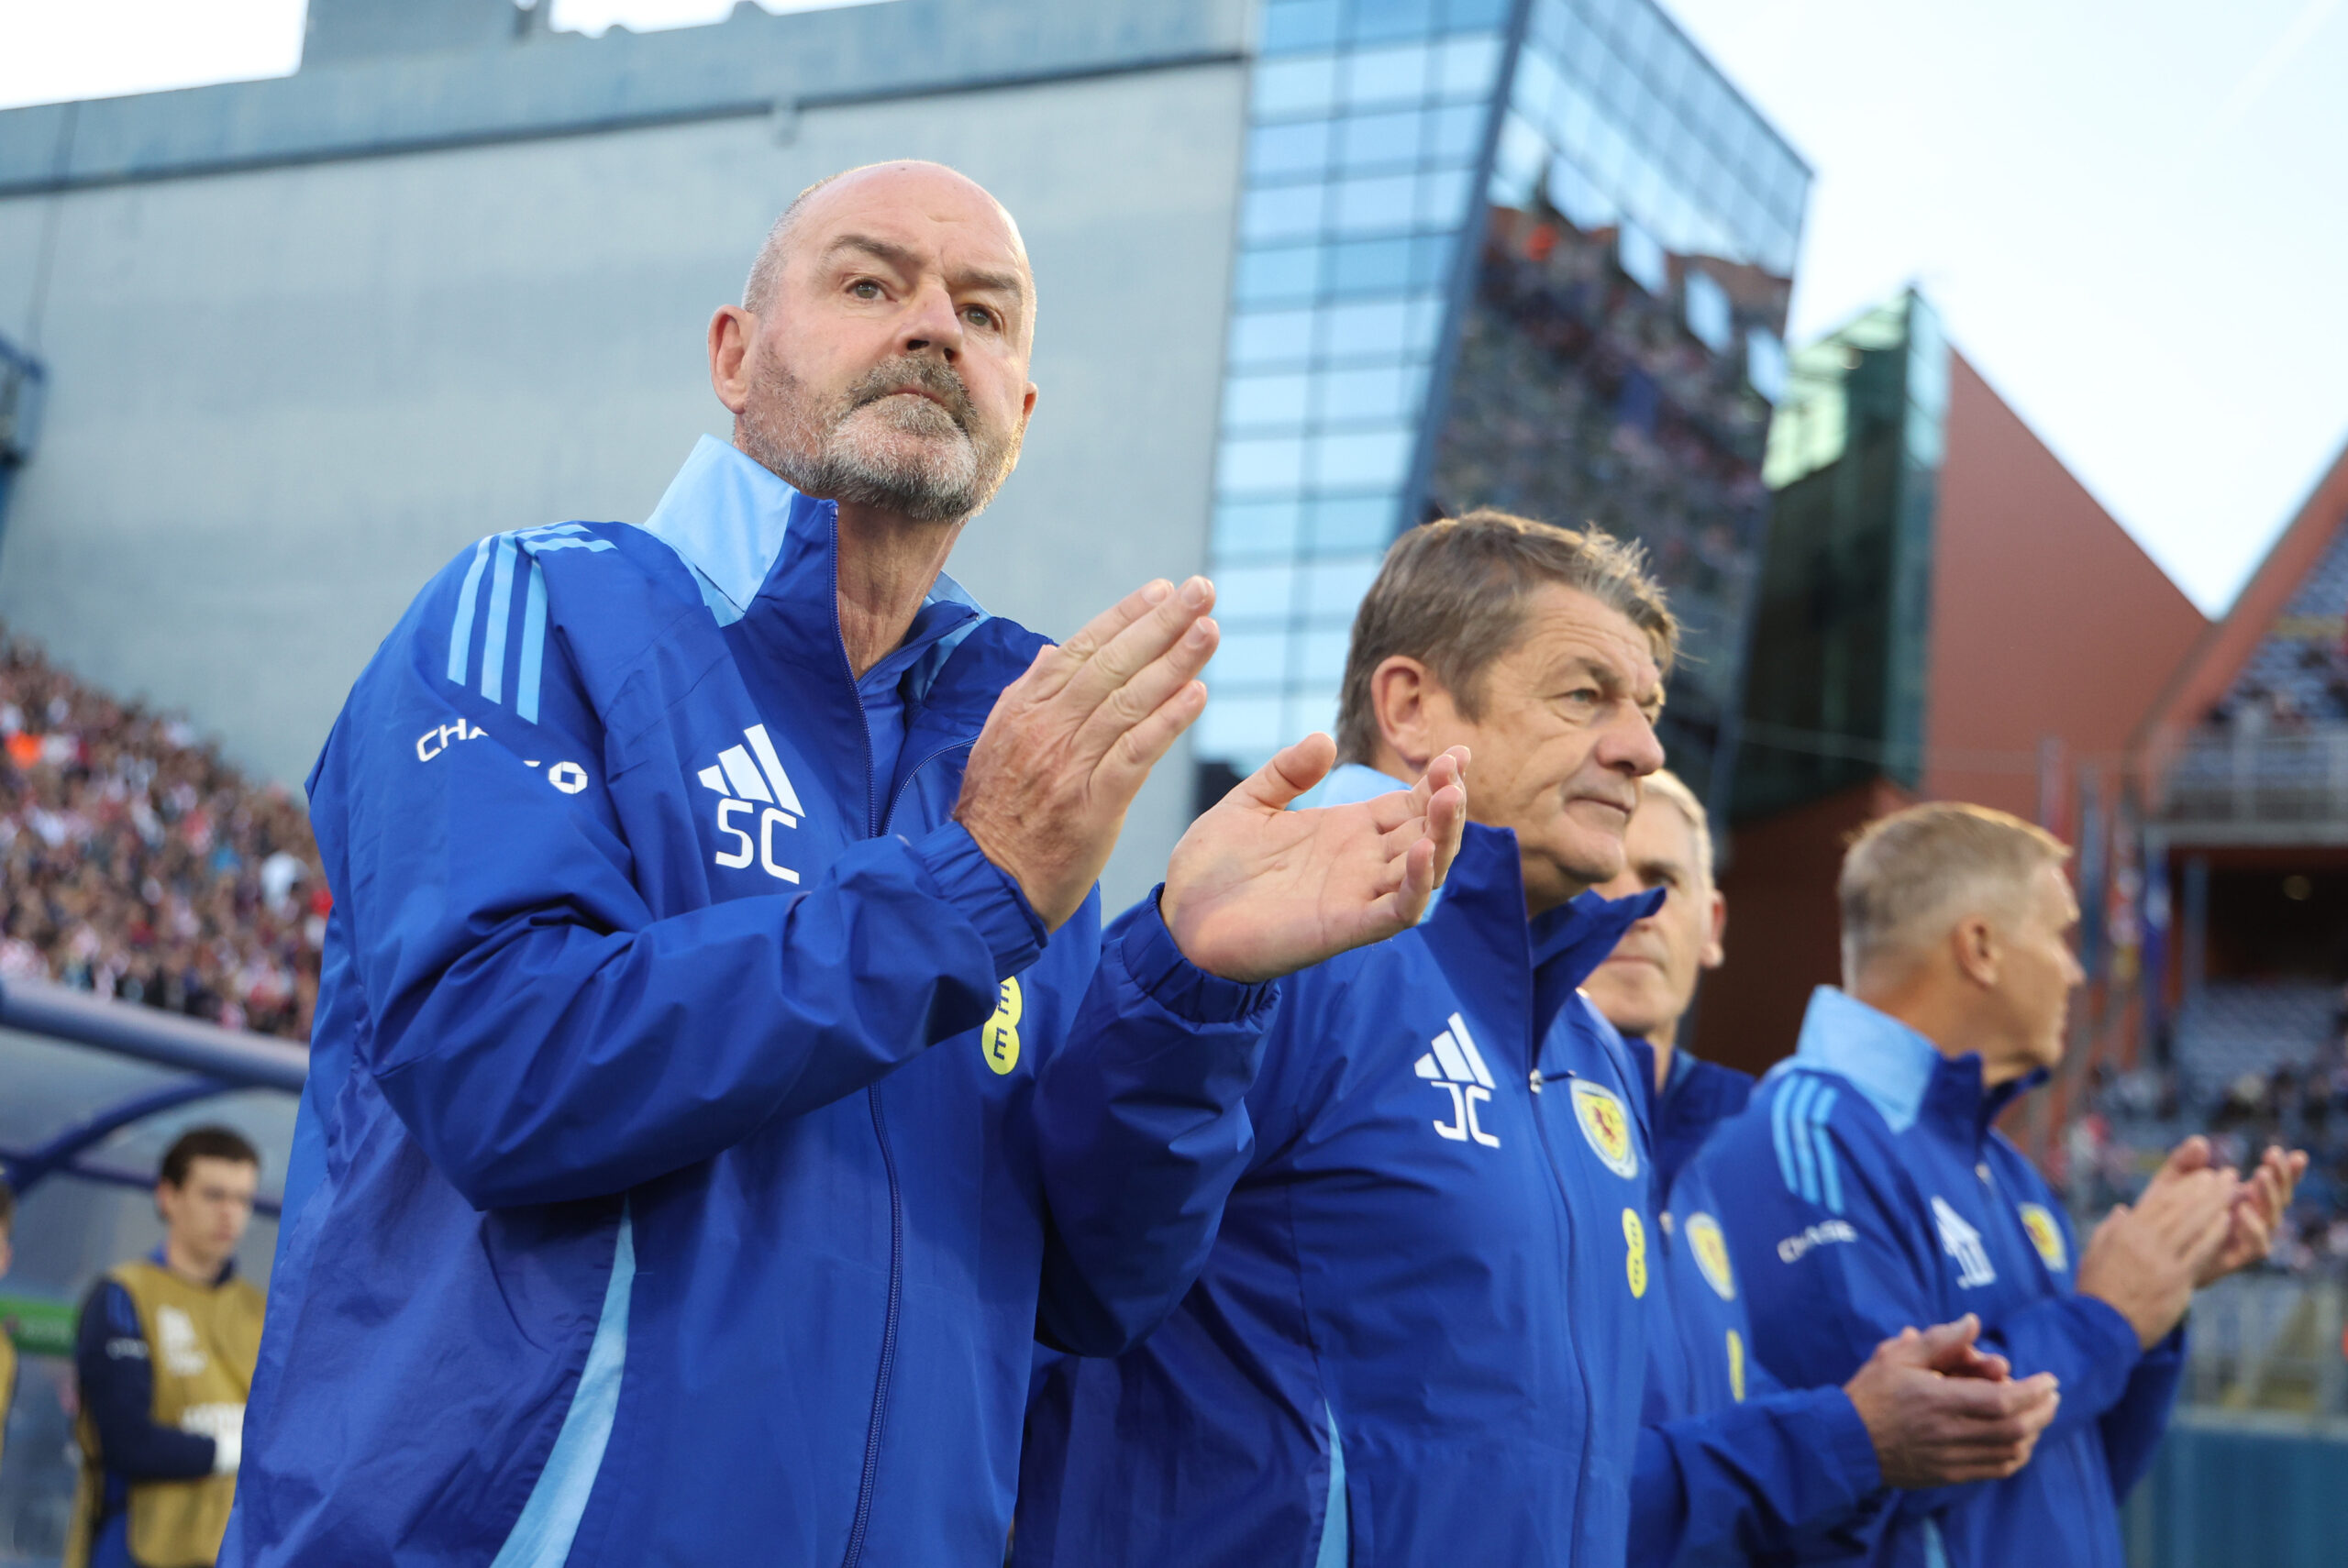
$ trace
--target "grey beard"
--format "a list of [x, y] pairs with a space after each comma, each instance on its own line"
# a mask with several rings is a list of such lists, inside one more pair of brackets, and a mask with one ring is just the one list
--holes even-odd
[[[930, 359], [906, 358], [882, 364], [859, 381], [831, 411], [816, 409], [807, 387], [773, 360], [758, 379], [739, 427], [745, 451], [803, 494], [896, 513], [922, 523], [960, 523], [991, 502], [1015, 462], [1018, 443], [979, 425], [960, 379], [950, 368]], [[918, 386], [940, 400], [888, 396], [892, 390]]]

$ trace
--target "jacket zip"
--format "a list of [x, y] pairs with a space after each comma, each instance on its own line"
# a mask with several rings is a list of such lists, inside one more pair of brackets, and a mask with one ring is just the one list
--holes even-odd
[[843, 1562], [844, 1568], [857, 1568], [867, 1533], [879, 1463], [886, 1406], [892, 1379], [901, 1309], [903, 1238], [903, 1206], [892, 1153], [887, 1134], [878, 1085], [867, 1089], [872, 1121], [884, 1165], [890, 1198], [890, 1282], [886, 1317], [857, 1507]]
[[[1591, 1381], [1582, 1352], [1580, 1336], [1573, 1336], [1573, 1363], [1579, 1380], [1584, 1413], [1579, 1472], [1582, 1480], [1576, 1485], [1573, 1512], [1573, 1550], [1578, 1552], [1583, 1537], [1585, 1506], [1595, 1424]], [[1537, 1101], [1533, 1106], [1533, 1117], [1545, 1157], [1559, 1197], [1567, 1237], [1567, 1257], [1573, 1258], [1577, 1234], [1571, 1197], [1557, 1162], [1545, 1116]], [[1576, 1275], [1567, 1270], [1568, 1309]], [[1569, 1083], [1577, 1075], [1568, 1068], [1562, 1076]], [[1534, 1053], [1537, 1059], [1540, 1041], [1534, 1041]], [[1544, 1084], [1556, 1080], [1544, 1077]]]
[[[885, 1123], [879, 1082], [868, 1087], [867, 1096], [877, 1143], [882, 1159], [889, 1200], [890, 1226], [890, 1264], [881, 1349], [876, 1375], [858, 1491], [842, 1568], [858, 1568], [869, 1524], [901, 1315], [903, 1277], [903, 1195]], [[835, 646], [856, 715], [858, 738], [866, 756], [867, 797], [866, 838], [877, 837], [882, 829], [879, 815], [880, 785], [858, 682], [841, 636], [836, 598], [833, 605]], [[838, 525], [835, 520], [828, 550], [831, 583], [838, 583]]]

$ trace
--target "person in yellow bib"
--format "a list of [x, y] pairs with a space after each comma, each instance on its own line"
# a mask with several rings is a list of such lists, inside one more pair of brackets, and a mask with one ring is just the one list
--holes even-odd
[[243, 1137], [225, 1128], [205, 1126], [183, 1134], [166, 1153], [154, 1191], [166, 1238], [151, 1255], [119, 1265], [97, 1283], [81, 1309], [76, 1355], [83, 1468], [65, 1568], [211, 1568], [218, 1554], [234, 1496], [246, 1402], [255, 1366], [263, 1314], [262, 1294], [235, 1274], [233, 1255], [250, 1219], [259, 1170], [258, 1154]]

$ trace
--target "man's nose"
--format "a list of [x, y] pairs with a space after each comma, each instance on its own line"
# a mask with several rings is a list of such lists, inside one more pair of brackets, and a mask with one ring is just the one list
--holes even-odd
[[950, 294], [940, 283], [925, 282], [909, 297], [906, 314], [901, 330], [901, 349], [909, 356], [936, 351], [950, 363], [958, 358], [964, 342], [960, 315]]
[[1665, 752], [1651, 719], [1644, 711], [1625, 704], [1623, 716], [1608, 728], [1600, 742], [1600, 759], [1609, 767], [1640, 778], [1659, 770], [1665, 764]]

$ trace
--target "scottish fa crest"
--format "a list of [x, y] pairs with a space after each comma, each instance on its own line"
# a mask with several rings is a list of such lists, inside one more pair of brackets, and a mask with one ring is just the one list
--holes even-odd
[[2067, 1268], [2067, 1251], [2060, 1227], [2052, 1213], [2043, 1205], [2023, 1202], [2018, 1209], [2026, 1232], [2050, 1271], [2062, 1272]]
[[1640, 1169], [1628, 1114], [1622, 1099], [1610, 1089], [1583, 1078], [1572, 1080], [1572, 1100], [1577, 1120], [1589, 1145], [1607, 1167], [1626, 1179], [1635, 1178]]
[[1733, 1272], [1723, 1233], [1717, 1220], [1709, 1214], [1698, 1213], [1689, 1217], [1686, 1228], [1686, 1237], [1692, 1254], [1707, 1282], [1723, 1300], [1734, 1300], [1736, 1292]]

